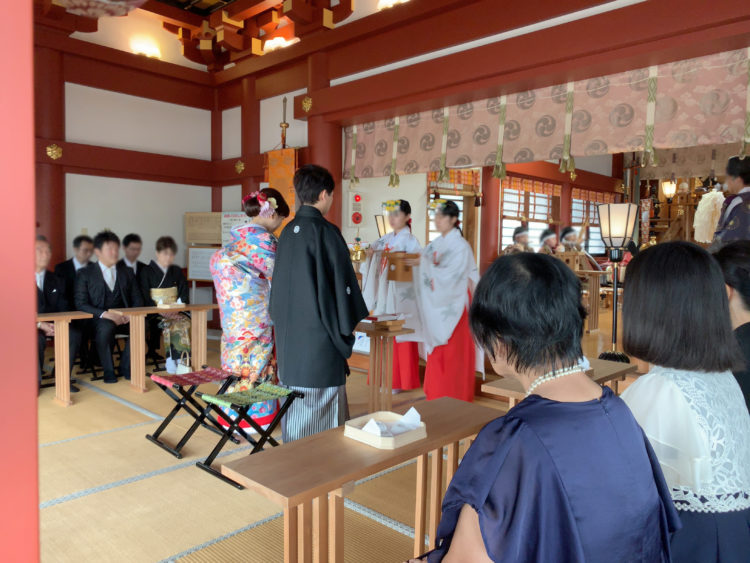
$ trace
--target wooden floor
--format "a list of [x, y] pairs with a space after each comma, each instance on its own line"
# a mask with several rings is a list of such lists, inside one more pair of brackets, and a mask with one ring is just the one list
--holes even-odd
[[[74, 395], [75, 405], [66, 409], [53, 404], [54, 389], [43, 389], [39, 398], [40, 509], [42, 561], [48, 562], [152, 562], [169, 561], [220, 562], [227, 561], [269, 563], [281, 560], [282, 528], [279, 507], [249, 491], [238, 491], [195, 467], [194, 463], [206, 455], [215, 442], [215, 436], [201, 428], [184, 449], [184, 458], [176, 459], [143, 438], [154, 429], [174, 404], [150, 382], [147, 394], [135, 393], [125, 381], [112, 385], [89, 381], [88, 376], [80, 379], [81, 392]], [[346, 561], [384, 563], [403, 561], [410, 556], [414, 503], [414, 465], [410, 464], [359, 483], [346, 502]], [[346, 383], [352, 417], [367, 412], [366, 374], [356, 369], [367, 365], [367, 357], [352, 359], [353, 374]], [[584, 337], [584, 353], [594, 356], [608, 347], [611, 309], [601, 312], [600, 332]], [[418, 404], [425, 398], [420, 389], [395, 395], [394, 406]], [[174, 428], [164, 434], [166, 441], [178, 437], [191, 419], [184, 416], [176, 418]], [[219, 463], [247, 454], [247, 443], [227, 448]], [[477, 402], [497, 409], [500, 417], [508, 407], [504, 402], [478, 396]], [[218, 366], [219, 346], [215, 339], [209, 342], [209, 364]]]

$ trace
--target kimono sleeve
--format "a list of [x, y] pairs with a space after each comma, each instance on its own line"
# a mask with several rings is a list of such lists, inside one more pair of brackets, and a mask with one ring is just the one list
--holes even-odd
[[469, 505], [477, 512], [482, 536], [488, 556], [494, 561], [546, 562], [551, 561], [585, 561], [583, 549], [578, 538], [577, 523], [568, 502], [563, 486], [548, 454], [534, 432], [518, 419], [507, 420], [505, 416], [489, 424], [482, 431], [463, 459], [445, 495], [435, 550], [428, 554], [428, 563], [439, 563], [448, 552], [462, 506]]
[[357, 324], [368, 315], [368, 309], [363, 299], [346, 244], [340, 233], [336, 230], [325, 228], [321, 234], [321, 244], [316, 247], [317, 255], [315, 262], [317, 282], [317, 298], [320, 318], [333, 344], [344, 358], [350, 358], [354, 341], [353, 333]]

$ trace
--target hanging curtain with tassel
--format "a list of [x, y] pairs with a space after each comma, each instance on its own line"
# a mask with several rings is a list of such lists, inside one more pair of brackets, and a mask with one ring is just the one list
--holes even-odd
[[498, 117], [498, 143], [495, 158], [495, 163], [492, 175], [495, 178], [504, 179], [506, 176], [506, 168], [503, 159], [503, 150], [505, 131], [505, 127], [507, 111], [507, 95], [502, 95], [500, 99], [500, 105]]
[[395, 120], [392, 149], [392, 157], [390, 175], [388, 185], [390, 187], [397, 187], [401, 181], [396, 171], [396, 167], [398, 151], [399, 135], [400, 124], [399, 117], [396, 115]]
[[574, 104], [574, 82], [568, 82], [567, 86], [565, 116], [565, 126], [562, 157], [560, 161], [560, 172], [564, 173], [569, 172], [571, 180], [575, 180], [576, 176], [575, 171], [575, 162], [574, 158], [571, 154], [572, 120]]

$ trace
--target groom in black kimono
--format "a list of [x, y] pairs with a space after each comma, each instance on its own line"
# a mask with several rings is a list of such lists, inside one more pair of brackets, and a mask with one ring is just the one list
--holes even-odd
[[294, 177], [294, 187], [301, 206], [295, 217], [285, 228], [280, 237], [273, 276], [270, 300], [270, 315], [274, 323], [279, 376], [282, 384], [304, 393], [305, 397], [294, 402], [282, 421], [282, 433], [285, 443], [341, 425], [349, 417], [345, 386], [348, 369], [347, 360], [351, 355], [354, 342], [353, 332], [357, 324], [368, 314], [350, 258], [348, 248], [338, 228], [324, 219], [333, 201], [334, 180], [326, 169], [315, 165], [306, 165], [297, 170]]

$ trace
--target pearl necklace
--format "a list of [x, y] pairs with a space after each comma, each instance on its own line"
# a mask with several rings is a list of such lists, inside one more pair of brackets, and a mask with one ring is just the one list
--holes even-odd
[[537, 387], [545, 383], [565, 376], [584, 371], [581, 365], [577, 364], [575, 366], [561, 370], [551, 371], [535, 379], [529, 387], [526, 393], [526, 397], [530, 396]]

